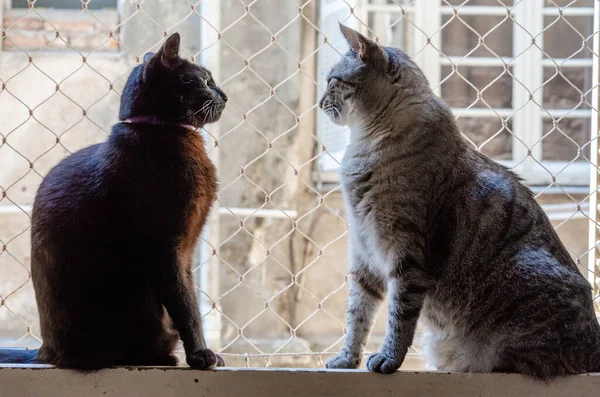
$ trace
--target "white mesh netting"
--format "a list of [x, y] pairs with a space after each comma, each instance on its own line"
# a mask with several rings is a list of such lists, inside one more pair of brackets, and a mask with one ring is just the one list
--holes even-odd
[[[210, 346], [221, 352], [229, 365], [321, 366], [324, 356], [337, 352], [344, 336], [348, 257], [343, 203], [335, 175], [349, 132], [330, 124], [319, 112], [316, 103], [324, 88], [324, 76], [346, 47], [338, 32], [338, 21], [367, 33], [382, 43], [403, 48], [422, 66], [436, 92], [453, 107], [463, 134], [475, 147], [521, 174], [534, 191], [581, 270], [588, 275], [596, 241], [595, 212], [598, 100], [599, 0], [221, 0], [89, 0], [0, 0], [2, 39], [0, 67], [0, 346], [39, 346], [39, 329], [29, 269], [29, 223], [34, 192], [46, 172], [69, 152], [105, 139], [117, 117], [120, 93], [130, 69], [147, 51], [156, 49], [168, 33], [181, 32], [184, 58], [207, 65], [231, 100], [220, 122], [204, 130], [208, 149], [220, 172], [220, 192], [216, 208], [201, 240], [194, 271]], [[385, 331], [383, 312], [373, 332], [370, 350], [377, 346]], [[420, 367], [417, 347], [404, 367]]]

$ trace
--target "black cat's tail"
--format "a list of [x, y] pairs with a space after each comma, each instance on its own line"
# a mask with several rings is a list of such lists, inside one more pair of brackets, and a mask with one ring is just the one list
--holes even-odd
[[33, 350], [18, 348], [6, 348], [4, 349], [0, 349], [0, 364], [32, 364], [36, 363], [38, 353], [38, 349]]

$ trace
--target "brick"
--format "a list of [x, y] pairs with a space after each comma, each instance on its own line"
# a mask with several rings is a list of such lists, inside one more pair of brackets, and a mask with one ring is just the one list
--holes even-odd
[[96, 22], [95, 22], [94, 26], [94, 30], [98, 32], [104, 32], [108, 33], [111, 32], [115, 32], [119, 29], [118, 25], [118, 21], [116, 18], [113, 22], [113, 20], [108, 20], [108, 18], [104, 18], [107, 19], [102, 21], [104, 23]]
[[3, 26], [7, 29], [10, 27], [9, 31], [14, 29], [19, 30], [38, 30], [42, 29], [43, 25], [43, 21], [39, 19], [29, 18], [24, 18], [20, 19], [16, 18], [5, 18], [3, 22]]
[[119, 43], [113, 38], [112, 37], [103, 49], [106, 49], [112, 51], [118, 51], [119, 49]]
[[95, 28], [94, 29], [96, 33], [108, 34], [112, 32], [116, 34], [118, 30], [116, 26], [108, 26], [108, 27], [101, 24], [95, 24]]
[[3, 40], [3, 49], [18, 49], [18, 47], [25, 49], [38, 49], [43, 47], [47, 44], [44, 36], [41, 31], [39, 34], [25, 34], [24, 32], [18, 33], [9, 31], [7, 35], [7, 39]]
[[82, 50], [91, 50], [98, 49], [103, 51], [110, 50], [114, 50], [118, 49], [118, 45], [115, 40], [111, 39], [107, 42], [108, 36], [107, 34], [95, 34], [91, 35], [79, 34], [70, 36], [70, 44], [75, 48]]
[[52, 20], [43, 23], [44, 30], [51, 31], [57, 30], [61, 33], [66, 32], [92, 32], [94, 29], [94, 23], [91, 21], [65, 21]]
[[57, 49], [67, 48], [68, 47], [67, 42], [64, 41], [62, 37], [56, 37], [56, 33], [54, 32], [46, 32], [45, 35], [45, 39], [48, 46], [48, 48]]

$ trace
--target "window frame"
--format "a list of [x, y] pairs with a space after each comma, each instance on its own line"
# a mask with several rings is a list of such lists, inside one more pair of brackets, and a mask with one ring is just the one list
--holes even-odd
[[[441, 50], [441, 34], [437, 33], [441, 27], [443, 16], [453, 16], [458, 8], [442, 4], [437, 0], [432, 2], [418, 1], [406, 9], [406, 14], [416, 26], [430, 37], [430, 46], [426, 34], [415, 34], [408, 45], [415, 49], [423, 49], [413, 56], [416, 62], [424, 71], [436, 95], [441, 96], [442, 68], [449, 66], [511, 67], [514, 78], [523, 84], [513, 83], [512, 94], [512, 108], [452, 108], [455, 116], [474, 118], [492, 117], [506, 120], [509, 116], [512, 123], [512, 135], [518, 139], [512, 139], [512, 160], [496, 160], [518, 173], [528, 185], [547, 186], [555, 184], [567, 188], [571, 186], [589, 186], [590, 176], [590, 164], [586, 161], [571, 161], [543, 160], [540, 140], [544, 134], [542, 121], [552, 118], [559, 120], [570, 118], [592, 118], [593, 109], [560, 109], [542, 108], [535, 103], [543, 104], [543, 82], [544, 68], [555, 66], [555, 62], [562, 68], [573, 68], [592, 67], [594, 58], [572, 59], [544, 58], [541, 51], [531, 50], [532, 39], [528, 32], [541, 32], [544, 28], [544, 16], [558, 16], [559, 10], [553, 6], [544, 6], [543, 2], [535, 1], [522, 3], [513, 10], [509, 6], [510, 16], [516, 21], [513, 25], [513, 48], [511, 57], [482, 57], [442, 56], [436, 48]], [[397, 4], [373, 4], [368, 0], [364, 0], [352, 11], [359, 21], [368, 21], [370, 13], [399, 13], [400, 9]], [[469, 4], [460, 7], [459, 15], [501, 16], [508, 17], [508, 9], [502, 6], [474, 6]], [[334, 162], [328, 154], [322, 154], [317, 179], [320, 183], [338, 183], [339, 179]], [[564, 16], [594, 17], [594, 7], [568, 7], [561, 10]], [[536, 44], [543, 49], [544, 33], [535, 38]], [[354, 24], [364, 34], [368, 34], [368, 28], [363, 24]], [[338, 150], [331, 154], [339, 161], [343, 152]], [[540, 87], [531, 94], [525, 87]], [[318, 122], [319, 134], [322, 127]], [[515, 60], [515, 54], [520, 54]]]

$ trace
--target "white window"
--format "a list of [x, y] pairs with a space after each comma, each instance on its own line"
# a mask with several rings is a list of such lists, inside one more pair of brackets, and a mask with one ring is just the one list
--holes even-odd
[[[562, 186], [584, 186], [589, 184], [589, 165], [591, 118], [593, 0], [572, 0], [521, 1], [503, 0], [504, 6], [496, 0], [442, 0], [420, 1], [364, 0], [351, 9], [347, 2], [332, 0], [321, 0], [321, 30], [328, 40], [319, 54], [319, 83], [325, 86], [325, 75], [338, 56], [331, 47], [346, 50], [346, 46], [337, 30], [337, 22], [341, 21], [371, 37], [378, 37], [381, 43], [405, 49], [423, 69], [436, 93], [452, 107], [461, 131], [479, 150], [514, 170], [530, 184], [545, 186], [556, 183]], [[319, 113], [318, 130], [327, 152], [321, 156], [319, 166], [321, 181], [333, 180], [348, 140], [348, 130], [333, 125]]]

